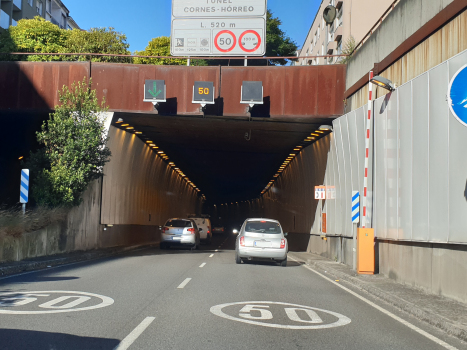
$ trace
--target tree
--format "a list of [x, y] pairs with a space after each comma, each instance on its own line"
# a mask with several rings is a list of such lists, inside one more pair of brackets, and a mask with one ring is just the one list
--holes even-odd
[[[0, 34], [0, 52], [6, 52], [61, 53], [88, 53], [121, 54], [130, 55], [129, 45], [126, 41], [126, 35], [115, 31], [113, 27], [105, 28], [92, 28], [88, 31], [84, 31], [76, 29], [72, 30], [61, 29], [56, 25], [38, 16], [31, 20], [27, 19], [23, 19], [19, 21], [17, 26], [12, 26]], [[14, 55], [0, 55], [0, 60], [56, 61], [85, 61], [90, 59], [89, 56], [39, 55], [26, 55], [22, 56]], [[93, 56], [91, 61], [98, 62], [131, 62], [131, 58], [125, 57]]]
[[[170, 38], [165, 36], [160, 36], [152, 39], [144, 51], [136, 51], [134, 55], [147, 56], [171, 56], [170, 51]], [[134, 63], [139, 64], [166, 65], [186, 65], [188, 60], [184, 59], [176, 58], [171, 59], [167, 58], [140, 58], [136, 57], [138, 58], [134, 58]], [[192, 60], [190, 64], [196, 66], [206, 66], [207, 64], [205, 60]]]
[[[271, 57], [278, 56], [276, 57], [291, 56], [295, 56], [298, 46], [290, 37], [286, 36], [286, 33], [278, 27], [283, 23], [278, 17], [273, 17], [272, 11], [268, 10], [267, 13], [266, 33], [267, 31], [266, 40], [266, 56]], [[283, 65], [287, 64], [287, 60], [283, 59], [270, 59], [268, 64], [277, 65]]]
[[[0, 52], [23, 52], [46, 53], [56, 53], [65, 52], [65, 45], [68, 36], [68, 32], [51, 23], [40, 17], [37, 16], [33, 19], [23, 19], [18, 21], [17, 26], [11, 26], [0, 34]], [[59, 56], [45, 55], [27, 55], [22, 56], [14, 55], [0, 55], [0, 60], [17, 60], [40, 61], [54, 61], [63, 59]]]
[[42, 167], [32, 184], [32, 195], [39, 206], [57, 207], [61, 206], [68, 207], [80, 204], [82, 194], [90, 182], [102, 176], [105, 163], [109, 161], [111, 153], [106, 145], [107, 139], [102, 112], [106, 110], [105, 102], [98, 103], [95, 90], [89, 90], [90, 83], [85, 79], [76, 85], [73, 83], [70, 89], [64, 86], [59, 96], [60, 105], [55, 107], [55, 111], [43, 125], [41, 131], [37, 133], [37, 140], [46, 147], [42, 150], [32, 155], [28, 161], [32, 168]]
[[[132, 53], [128, 50], [130, 45], [126, 42], [127, 38], [126, 35], [115, 31], [113, 27], [107, 28], [92, 28], [88, 31], [84, 31], [76, 29], [69, 31], [69, 34], [65, 43], [65, 49], [67, 53], [95, 53], [116, 54], [129, 55]], [[97, 62], [112, 62], [131, 63], [131, 58], [127, 57], [97, 56], [92, 56], [92, 61]], [[72, 60], [84, 61], [89, 60], [89, 56], [71, 56]]]
[[348, 55], [349, 56], [339, 58], [338, 63], [343, 64], [347, 64], [350, 60], [354, 52], [356, 46], [356, 42], [354, 37], [351, 35], [346, 41], [342, 50], [342, 54], [344, 55]]

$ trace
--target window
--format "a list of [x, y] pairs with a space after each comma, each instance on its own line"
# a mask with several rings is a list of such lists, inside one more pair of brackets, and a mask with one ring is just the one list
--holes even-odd
[[174, 219], [176, 220], [170, 220], [164, 225], [167, 227], [192, 227], [192, 225], [191, 221], [187, 220], [178, 220]]
[[33, 0], [28, 0], [28, 3], [32, 8], [33, 4]]
[[282, 233], [282, 231], [279, 223], [275, 222], [267, 221], [248, 221], [245, 227], [245, 231], [250, 232], [266, 233], [273, 234], [278, 234]]
[[42, 15], [43, 6], [42, 2], [38, 1], [36, 3], [36, 10], [39, 15]]
[[67, 20], [66, 22], [66, 17], [62, 12], [61, 22], [61, 26], [64, 30], [66, 28]]
[[51, 10], [51, 0], [47, 0], [46, 3], [46, 11], [49, 13], [53, 12]]

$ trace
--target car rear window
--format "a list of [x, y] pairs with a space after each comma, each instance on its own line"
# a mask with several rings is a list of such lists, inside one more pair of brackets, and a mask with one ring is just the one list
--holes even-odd
[[168, 220], [166, 224], [164, 225], [167, 227], [184, 227], [182, 228], [188, 227], [192, 227], [192, 225], [191, 221], [187, 220]]
[[280, 227], [279, 223], [275, 222], [267, 221], [248, 221], [245, 227], [245, 231], [250, 232], [268, 233], [273, 234], [278, 234], [282, 233], [281, 227]]

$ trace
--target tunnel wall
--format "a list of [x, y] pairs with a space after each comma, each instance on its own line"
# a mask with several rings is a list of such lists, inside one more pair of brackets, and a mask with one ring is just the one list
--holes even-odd
[[[374, 101], [372, 137], [369, 170], [369, 226], [375, 229], [377, 271], [400, 282], [421, 288], [429, 292], [466, 302], [467, 258], [467, 165], [465, 154], [467, 147], [467, 127], [461, 124], [451, 112], [446, 97], [449, 83], [456, 72], [467, 63], [466, 50], [399, 87], [393, 92]], [[348, 244], [354, 228], [351, 222], [351, 190], [358, 190], [363, 194], [364, 140], [366, 105], [333, 121], [333, 134], [304, 149], [293, 161], [275, 184], [260, 201], [264, 214], [280, 219], [286, 230], [311, 233], [308, 251], [350, 264], [352, 250]], [[323, 201], [314, 200], [312, 193], [315, 185], [326, 185], [328, 198]], [[326, 213], [327, 224], [324, 232], [322, 213]]]
[[108, 145], [112, 153], [111, 161], [104, 168], [104, 177], [91, 183], [83, 195], [83, 202], [69, 212], [65, 220], [34, 232], [24, 233], [19, 237], [0, 237], [0, 262], [9, 261], [20, 261], [24, 259], [88, 250], [122, 246], [133, 246], [160, 243], [160, 226], [170, 217], [185, 217], [189, 213], [196, 213], [202, 204], [194, 190], [179, 177], [137, 137], [111, 126], [109, 130], [109, 140]]

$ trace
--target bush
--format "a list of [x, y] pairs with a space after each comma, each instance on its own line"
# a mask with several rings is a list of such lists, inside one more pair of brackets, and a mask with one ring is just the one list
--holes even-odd
[[54, 207], [69, 207], [79, 205], [81, 201], [81, 196], [90, 182], [102, 176], [105, 163], [109, 161], [111, 153], [106, 144], [108, 139], [105, 132], [103, 112], [106, 111], [105, 103], [98, 104], [95, 90], [90, 90], [86, 79], [73, 85], [70, 90], [65, 85], [59, 95], [60, 105], [55, 107], [55, 112], [51, 114], [49, 120], [45, 121], [41, 131], [37, 133], [37, 140], [46, 147], [41, 150], [30, 155], [25, 165], [32, 169], [31, 184], [31, 195], [39, 206]]

